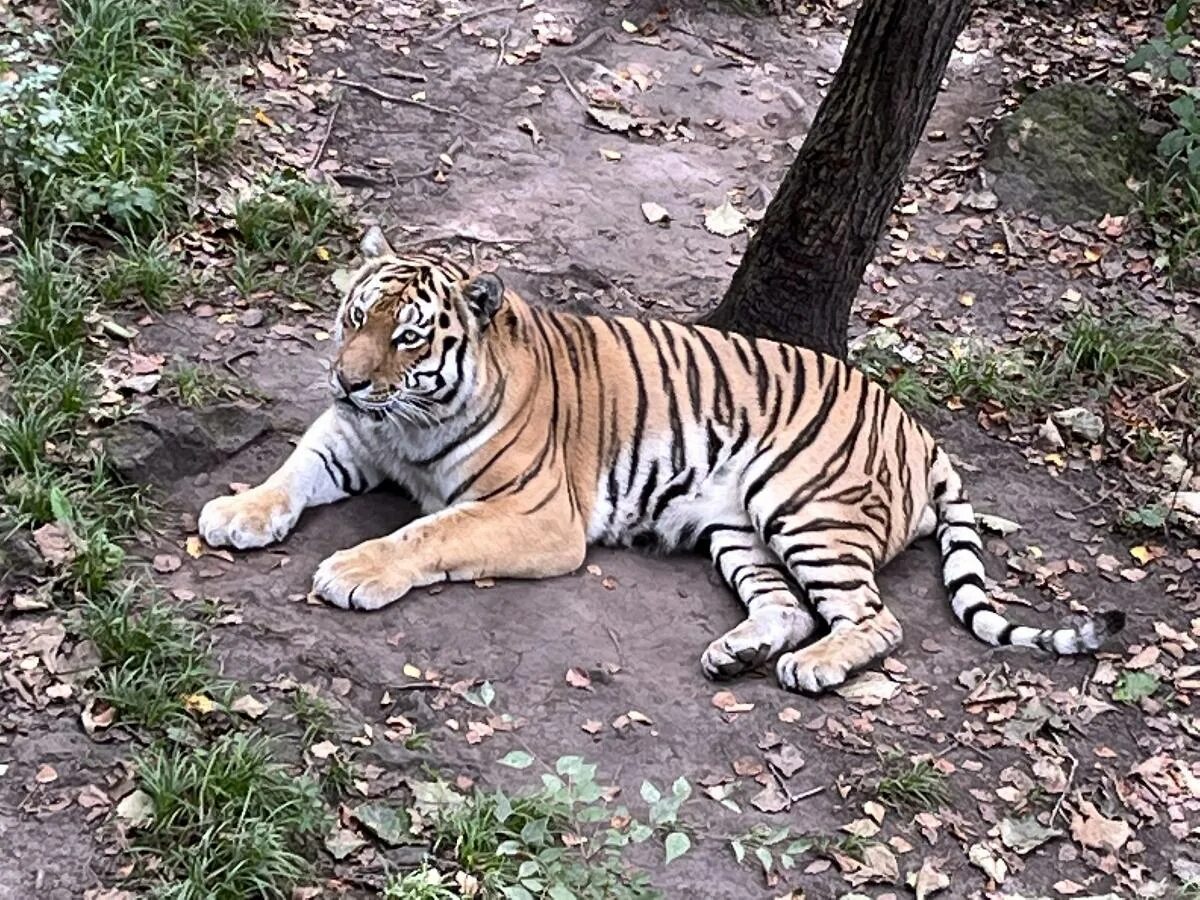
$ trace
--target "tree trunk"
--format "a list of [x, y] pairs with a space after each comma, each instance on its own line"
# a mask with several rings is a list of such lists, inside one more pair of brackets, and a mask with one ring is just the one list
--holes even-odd
[[853, 24], [844, 56], [805, 140], [753, 238], [723, 300], [706, 321], [711, 325], [800, 344], [844, 358], [850, 309], [880, 233], [899, 194], [907, 167], [924, 131], [956, 39], [968, 18], [971, 0], [864, 0]]

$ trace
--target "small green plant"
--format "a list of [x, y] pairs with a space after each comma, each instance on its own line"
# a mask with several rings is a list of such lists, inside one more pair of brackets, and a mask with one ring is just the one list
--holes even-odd
[[131, 237], [120, 237], [118, 241], [120, 252], [109, 258], [107, 267], [99, 286], [100, 297], [110, 305], [133, 295], [149, 308], [157, 310], [164, 309], [180, 287], [182, 278], [180, 270], [163, 235], [157, 235], [152, 240], [144, 242]]
[[418, 869], [400, 876], [393, 876], [386, 884], [383, 895], [386, 900], [458, 900], [460, 894], [451, 880], [426, 863]]
[[1050, 368], [1045, 361], [1022, 346], [998, 348], [978, 341], [952, 343], [945, 354], [937, 360], [938, 368], [933, 380], [935, 394], [947, 397], [953, 396], [970, 403], [993, 401], [1013, 411], [1026, 411], [1043, 405], [1056, 395], [1056, 383]]
[[1062, 348], [1056, 376], [1062, 380], [1084, 375], [1092, 376], [1104, 387], [1116, 384], [1133, 385], [1142, 379], [1162, 383], [1169, 378], [1183, 355], [1183, 343], [1179, 332], [1167, 323], [1152, 321], [1137, 315], [1127, 308], [1116, 309], [1102, 315], [1088, 305], [1071, 316], [1062, 330]]
[[81, 628], [97, 647], [103, 664], [97, 686], [98, 695], [117, 709], [123, 719], [152, 728], [161, 727], [187, 719], [186, 697], [214, 693], [217, 683], [206, 645], [195, 626], [180, 617], [172, 607], [160, 600], [152, 600], [143, 606], [137, 605], [138, 586], [129, 585], [114, 595], [96, 597], [85, 605]]
[[742, 864], [752, 855], [762, 868], [764, 874], [769, 876], [776, 865], [785, 870], [794, 868], [798, 857], [817, 847], [817, 841], [810, 837], [794, 835], [788, 825], [777, 828], [758, 823], [745, 833], [730, 840], [730, 846], [738, 863]]
[[1163, 528], [1167, 523], [1170, 510], [1161, 503], [1155, 502], [1127, 510], [1123, 515], [1122, 524], [1131, 529], [1139, 529], [1158, 530]]
[[403, 739], [403, 745], [405, 749], [414, 752], [424, 751], [429, 747], [432, 741], [432, 733], [414, 729], [411, 733]]
[[1194, 80], [1194, 58], [1184, 53], [1195, 41], [1195, 0], [1177, 0], [1165, 11], [1163, 35], [1151, 37], [1140, 46], [1125, 65], [1130, 71], [1145, 70], [1167, 86], [1166, 95], [1172, 97], [1164, 111], [1171, 119], [1171, 126], [1158, 143], [1158, 155], [1162, 166], [1144, 189], [1143, 210], [1160, 253], [1155, 263], [1176, 279], [1190, 283], [1200, 276], [1200, 115], [1197, 107], [1200, 91]]
[[883, 770], [873, 790], [880, 802], [897, 810], [919, 810], [932, 811], [946, 805], [950, 798], [946, 776], [927, 759], [910, 760], [900, 754], [886, 756], [883, 761]]
[[5, 330], [0, 342], [9, 358], [18, 363], [38, 359], [45, 360], [75, 349], [81, 344], [87, 332], [86, 317], [94, 302], [90, 286], [80, 273], [75, 254], [60, 255], [53, 240], [40, 239], [19, 248], [15, 265], [19, 295], [12, 322]]
[[325, 245], [344, 224], [342, 213], [327, 189], [297, 177], [277, 177], [238, 199], [234, 215], [239, 238], [245, 247], [266, 261], [285, 264], [296, 286], [304, 281], [300, 274], [310, 263], [328, 260], [330, 255]]
[[301, 687], [290, 698], [293, 714], [297, 722], [303, 727], [302, 744], [307, 747], [331, 735], [333, 727], [333, 710], [327, 701], [314, 691]]
[[275, 761], [272, 743], [262, 735], [233, 732], [217, 738], [209, 747], [193, 748], [177, 743], [155, 745], [134, 762], [146, 799], [147, 824], [136, 834], [133, 852], [155, 862], [146, 868], [146, 876], [155, 883], [158, 895], [187, 900], [206, 898], [282, 897], [310, 873], [311, 843], [329, 824], [317, 784]]
[[1140, 671], [1133, 670], [1122, 672], [1114, 686], [1112, 694], [1114, 700], [1135, 705], [1142, 700], [1155, 694], [1158, 690], [1161, 684], [1159, 679], [1151, 673]]
[[164, 395], [173, 398], [181, 405], [187, 407], [201, 407], [221, 399], [233, 399], [242, 395], [242, 391], [230, 380], [209, 366], [192, 364], [181, 362], [164, 372], [161, 390]]
[[[634, 900], [657, 897], [643, 873], [630, 870], [622, 860], [623, 847], [644, 842], [653, 836], [656, 829], [673, 828], [664, 839], [668, 862], [685, 852], [690, 842], [676, 826], [677, 810], [690, 793], [690, 785], [680, 778], [665, 797], [651, 784], [643, 784], [642, 795], [651, 806], [651, 824], [638, 822], [622, 807], [610, 808], [595, 777], [596, 767], [575, 756], [559, 758], [552, 773], [543, 774], [541, 790], [510, 796], [502, 791], [480, 792], [444, 807], [434, 818], [434, 853], [446, 858], [479, 882], [484, 896], [521, 898], [574, 896], [580, 900]], [[522, 769], [533, 763], [532, 756], [516, 750], [500, 762]]]
[[933, 400], [928, 387], [908, 361], [903, 358], [896, 348], [901, 342], [901, 336], [891, 329], [870, 332], [851, 349], [850, 360], [871, 379], [884, 385], [890, 395], [908, 410], [915, 412], [927, 411], [933, 407]]

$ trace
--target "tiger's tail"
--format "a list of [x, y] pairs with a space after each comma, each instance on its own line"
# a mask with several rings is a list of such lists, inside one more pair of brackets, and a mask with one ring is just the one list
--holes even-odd
[[982, 540], [976, 525], [972, 508], [965, 496], [961, 479], [951, 464], [947, 453], [940, 447], [936, 449], [930, 477], [931, 501], [937, 517], [937, 535], [943, 562], [943, 578], [954, 614], [977, 639], [994, 646], [1016, 646], [1037, 648], [1061, 655], [1069, 655], [1092, 652], [1125, 626], [1125, 612], [1112, 610], [1084, 617], [1076, 624], [1050, 629], [1042, 629], [1011, 622], [997, 611], [987, 597], [985, 589]]

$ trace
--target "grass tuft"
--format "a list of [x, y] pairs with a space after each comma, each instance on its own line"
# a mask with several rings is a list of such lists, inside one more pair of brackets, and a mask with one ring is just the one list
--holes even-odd
[[145, 868], [157, 885], [156, 895], [181, 900], [208, 898], [287, 897], [289, 888], [309, 875], [311, 842], [330, 824], [316, 784], [275, 761], [273, 744], [263, 735], [234, 732], [219, 737], [209, 747], [193, 749], [176, 744], [159, 744], [135, 761], [141, 788], [149, 797], [151, 824], [136, 840], [133, 851], [154, 863]]
[[91, 289], [79, 270], [75, 254], [62, 254], [51, 239], [39, 239], [18, 249], [15, 264], [19, 297], [12, 321], [0, 339], [0, 343], [9, 359], [18, 364], [37, 359], [45, 360], [76, 348], [82, 343], [87, 333], [86, 316], [93, 304]]
[[880, 802], [895, 809], [905, 811], [933, 811], [948, 804], [950, 797], [946, 776], [933, 766], [931, 762], [923, 759], [911, 760], [902, 755], [892, 755], [883, 760], [883, 770], [874, 790]]
[[179, 265], [172, 255], [166, 237], [161, 234], [147, 241], [122, 236], [118, 240], [120, 252], [110, 257], [99, 286], [99, 295], [110, 306], [126, 298], [135, 298], [148, 308], [155, 310], [165, 309], [181, 287], [182, 275]]
[[123, 719], [151, 728], [159, 728], [187, 718], [185, 697], [212, 691], [216, 680], [206, 644], [193, 624], [180, 617], [174, 608], [157, 599], [140, 608], [135, 601], [137, 587], [129, 584], [117, 594], [92, 600], [85, 607], [82, 626], [84, 632], [96, 645], [105, 667], [98, 681], [97, 694], [117, 709]]
[[179, 362], [164, 373], [161, 386], [161, 393], [176, 400], [181, 405], [187, 407], [201, 407], [221, 399], [231, 399], [241, 396], [243, 392], [228, 378], [209, 366]]

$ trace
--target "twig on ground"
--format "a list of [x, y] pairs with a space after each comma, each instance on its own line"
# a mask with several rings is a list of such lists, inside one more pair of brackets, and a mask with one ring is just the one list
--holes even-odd
[[244, 373], [238, 370], [234, 364], [241, 359], [251, 355], [257, 354], [259, 350], [252, 348], [248, 348], [233, 354], [223, 359], [223, 366], [236, 377], [240, 378], [244, 377]]
[[1055, 821], [1060, 811], [1065, 799], [1071, 788], [1076, 772], [1078, 765], [1078, 761], [1075, 756], [1068, 752], [1068, 756], [1071, 760], [1071, 767], [1067, 777], [1066, 783], [1053, 809], [1048, 823], [1048, 827], [1053, 827]]
[[427, 110], [443, 115], [460, 118], [482, 128], [489, 128], [488, 124], [456, 109], [438, 106], [424, 101], [419, 101], [406, 97], [386, 92], [360, 81], [345, 79], [334, 79], [335, 83], [358, 90], [371, 95], [378, 99]]
[[381, 70], [381, 75], [392, 78], [411, 80], [422, 82], [426, 82], [428, 80], [426, 75], [419, 72], [414, 72], [393, 67], [389, 67]]
[[559, 75], [565, 85], [575, 100], [582, 108], [586, 110], [589, 104], [576, 88], [571, 80], [562, 67], [557, 61], [551, 60], [550, 64]]
[[412, 682], [387, 688], [388, 692], [398, 691], [421, 690], [451, 690], [450, 686], [436, 682], [424, 681]]
[[670, 23], [666, 26], [672, 30], [677, 31], [692, 37], [708, 45], [715, 55], [725, 55], [744, 65], [757, 63], [757, 57], [742, 49], [722, 40], [701, 35], [687, 27], [676, 23]]
[[425, 40], [432, 42], [438, 40], [458, 28], [463, 23], [495, 13], [508, 11], [517, 12], [512, 6], [506, 4], [466, 13], [457, 17], [453, 21], [429, 34], [424, 36]]
[[594, 44], [600, 40], [610, 35], [610, 29], [606, 27], [602, 27], [597, 29], [580, 41], [566, 47], [560, 52], [555, 53], [553, 58], [560, 58], [577, 55], [588, 49]]
[[340, 95], [334, 102], [325, 127], [324, 132], [316, 149], [308, 165], [308, 169], [313, 170], [318, 166], [324, 154], [332, 133], [335, 121], [341, 106], [342, 99]]
[[499, 40], [495, 67], [498, 68], [502, 65], [507, 46], [507, 42], [511, 34], [511, 28], [508, 28]]

